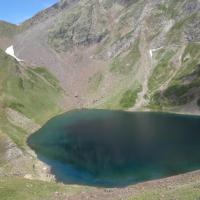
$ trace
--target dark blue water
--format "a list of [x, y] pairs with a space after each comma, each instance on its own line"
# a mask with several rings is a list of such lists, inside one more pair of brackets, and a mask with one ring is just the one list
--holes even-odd
[[33, 150], [37, 153], [39, 158], [51, 166], [57, 180], [66, 183], [71, 183], [104, 186], [123, 186], [148, 180], [160, 178], [200, 169], [200, 117], [160, 113], [136, 113], [117, 111], [95, 110], [82, 110], [78, 111], [72, 111], [56, 117], [47, 122], [39, 131], [29, 137], [28, 143]]

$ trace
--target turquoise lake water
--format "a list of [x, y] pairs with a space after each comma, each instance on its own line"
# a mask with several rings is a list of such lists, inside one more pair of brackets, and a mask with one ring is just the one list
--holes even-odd
[[50, 166], [58, 181], [71, 184], [79, 184], [109, 187], [119, 187], [144, 181], [166, 177], [187, 172], [198, 169], [200, 169], [200, 117], [162, 113], [156, 113], [146, 112], [148, 113], [99, 110], [75, 110], [56, 117], [47, 122], [41, 129], [28, 138], [28, 144], [37, 154], [39, 158]]

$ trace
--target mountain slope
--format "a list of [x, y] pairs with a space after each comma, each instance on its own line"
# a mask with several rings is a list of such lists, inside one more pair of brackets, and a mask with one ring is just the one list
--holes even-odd
[[14, 35], [18, 32], [18, 27], [16, 25], [5, 22], [4, 21], [0, 21], [0, 48], [7, 48], [10, 44]]
[[24, 65], [19, 64], [15, 59], [7, 55], [0, 49], [0, 150], [0, 174], [15, 174], [20, 173], [20, 176], [24, 176], [27, 174], [35, 174], [39, 177], [41, 172], [37, 171], [33, 172], [32, 165], [38, 162], [30, 153], [26, 143], [26, 139], [28, 135], [40, 128], [40, 124], [42, 124], [51, 117], [59, 113], [61, 109], [58, 104], [63, 93], [62, 89], [59, 87], [58, 82], [46, 69], [40, 67], [32, 69]]
[[[68, 1], [65, 0], [44, 11], [22, 24], [20, 33], [15, 36], [13, 43], [16, 51], [16, 55], [32, 65], [40, 65], [45, 66], [57, 77], [67, 94], [64, 100], [66, 106], [71, 107], [84, 107], [93, 106], [103, 108], [140, 109], [146, 106], [153, 108], [160, 107], [152, 98], [170, 87], [172, 79], [186, 67], [183, 59], [184, 53], [184, 49], [190, 48], [191, 45], [198, 45], [200, 41], [199, 14], [200, 4], [198, 0], [188, 1], [189, 0], [177, 1], [167, 0], [159, 1], [155, 0], [145, 1], [135, 1], [105, 0], [101, 1], [87, 0]], [[196, 54], [196, 65], [197, 67], [200, 59]], [[181, 105], [189, 103], [197, 98], [195, 97]], [[190, 60], [187, 65], [194, 59], [192, 54]], [[171, 103], [168, 107], [172, 107], [176, 104]], [[197, 55], [200, 50], [197, 48]]]
[[[157, 90], [153, 95], [152, 100], [152, 104], [160, 106], [160, 108], [165, 107], [169, 107], [180, 106], [184, 107], [182, 109], [187, 111], [187, 109], [192, 111], [193, 113], [199, 109], [199, 99], [200, 97], [199, 92], [200, 84], [199, 79], [200, 47], [200, 43], [191, 43], [186, 46], [185, 46], [183, 50], [182, 55], [180, 55], [180, 59], [181, 65], [179, 65], [178, 69], [175, 69], [172, 76], [171, 75], [170, 79], [165, 87], [161, 88], [163, 90]], [[168, 65], [173, 65], [173, 63], [170, 59]], [[150, 83], [155, 82], [154, 80]], [[153, 83], [151, 87], [153, 88]]]
[[[133, 186], [127, 188], [107, 190], [82, 186], [73, 186], [35, 181], [29, 179], [52, 180], [48, 167], [39, 161], [26, 145], [26, 137], [39, 128], [47, 120], [60, 112], [80, 107], [132, 110], [162, 110], [200, 114], [200, 0], [147, 0], [61, 0], [60, 2], [45, 10], [18, 26], [0, 21], [0, 73], [0, 193], [2, 199], [39, 199], [43, 198], [54, 199], [109, 199], [166, 199], [194, 199], [199, 197], [199, 171], [190, 174]], [[5, 49], [13, 44], [17, 56], [26, 62], [20, 63], [4, 53]]]
[[14, 36], [17, 32], [17, 26], [13, 24], [8, 23], [3, 21], [0, 21], [0, 36], [3, 37], [10, 37]]
[[[0, 51], [0, 75], [1, 85], [0, 83], [1, 91], [0, 107], [1, 111], [1, 118], [0, 122], [1, 126], [1, 130], [4, 131], [7, 127], [7, 123], [3, 123], [8, 119], [5, 118], [7, 109], [12, 109], [22, 114], [28, 118], [33, 119], [35, 122], [40, 124], [45, 122], [46, 118], [47, 119], [55, 113], [58, 113], [60, 109], [57, 105], [60, 97], [61, 97], [62, 91], [59, 86], [57, 80], [43, 68], [37, 67], [39, 68], [32, 69], [20, 64], [2, 51]], [[13, 133], [13, 136], [20, 136], [18, 135]]]

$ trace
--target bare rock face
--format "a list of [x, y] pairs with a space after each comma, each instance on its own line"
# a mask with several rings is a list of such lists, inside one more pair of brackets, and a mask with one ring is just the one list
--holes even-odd
[[194, 13], [194, 12], [199, 10], [200, 9], [200, 5], [198, 1], [190, 1], [186, 2], [183, 8], [183, 11], [187, 13], [188, 14]]
[[81, 0], [60, 0], [59, 5], [60, 8], [62, 9], [70, 6], [75, 4]]
[[[54, 48], [59, 51], [66, 51], [75, 46], [81, 46], [79, 45], [87, 46], [101, 42], [102, 39], [106, 36], [107, 32], [106, 28], [104, 26], [102, 17], [98, 12], [98, 4], [93, 1], [89, 2], [87, 2], [83, 5], [79, 5], [71, 11], [64, 16], [61, 22], [57, 24], [54, 28], [50, 30], [49, 39], [49, 44]], [[71, 3], [67, 1], [64, 1], [62, 5], [67, 5]]]
[[5, 158], [8, 162], [13, 161], [13, 160], [23, 156], [23, 152], [16, 146], [17, 145], [12, 142], [13, 141], [8, 140], [6, 143], [5, 150], [6, 148]]
[[200, 42], [200, 21], [198, 20], [200, 17], [199, 15], [198, 17], [197, 17], [190, 22], [192, 23], [188, 24], [188, 26], [186, 28], [185, 32], [186, 38], [188, 42]]
[[30, 133], [32, 133], [38, 130], [40, 127], [39, 125], [35, 123], [30, 119], [23, 115], [23, 114], [16, 111], [10, 108], [7, 108], [6, 111], [7, 118], [12, 125], [13, 123], [13, 125], [21, 128], [27, 132]]
[[22, 149], [21, 151], [14, 142], [5, 135], [1, 133], [1, 130], [0, 133], [0, 160], [6, 162], [6, 163], [11, 162], [18, 158], [23, 157], [24, 153], [23, 155]]

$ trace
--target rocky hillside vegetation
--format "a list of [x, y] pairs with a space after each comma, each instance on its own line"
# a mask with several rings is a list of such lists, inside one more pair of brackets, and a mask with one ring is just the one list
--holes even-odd
[[44, 68], [38, 67], [33, 69], [17, 62], [15, 59], [7, 55], [0, 49], [0, 175], [13, 174], [19, 174], [20, 176], [24, 176], [32, 171], [32, 166], [35, 161], [32, 156], [28, 151], [26, 143], [26, 139], [28, 135], [39, 129], [42, 124], [51, 117], [61, 112], [61, 108], [59, 106], [59, 101], [62, 95], [63, 91], [60, 87], [57, 80]]
[[[200, 4], [198, 0], [194, 0], [190, 1], [186, 0], [177, 1], [167, 0], [134, 1], [122, 0], [78, 0], [74, 1], [68, 0], [63, 0], [49, 8], [41, 12], [29, 20], [18, 26], [14, 36], [12, 36], [12, 41], [18, 56], [31, 66], [45, 66], [56, 76], [59, 81], [61, 86], [67, 94], [63, 101], [65, 106], [68, 109], [76, 107], [91, 107], [119, 109], [129, 109], [133, 110], [142, 109], [163, 109], [190, 112], [198, 110], [199, 102], [198, 87], [199, 89], [198, 75], [200, 60], [199, 53], [200, 55]], [[6, 29], [11, 29], [10, 24]]]

